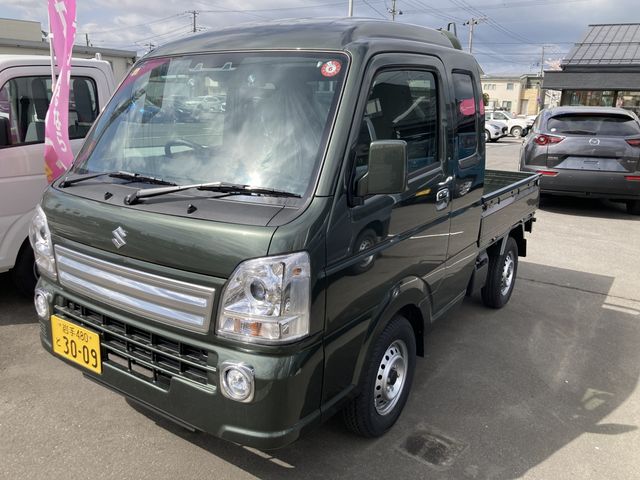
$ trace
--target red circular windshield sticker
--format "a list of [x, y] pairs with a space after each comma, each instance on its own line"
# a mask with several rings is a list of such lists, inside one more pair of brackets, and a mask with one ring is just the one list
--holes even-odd
[[321, 68], [321, 74], [325, 77], [332, 77], [336, 75], [340, 72], [341, 68], [341, 63], [336, 60], [332, 60], [324, 63]]

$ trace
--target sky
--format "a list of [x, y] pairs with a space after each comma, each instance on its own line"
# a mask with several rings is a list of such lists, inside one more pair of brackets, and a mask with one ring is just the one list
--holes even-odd
[[[574, 42], [579, 41], [588, 24], [640, 22], [638, 0], [396, 0], [396, 10], [403, 12], [396, 16], [396, 21], [436, 28], [446, 27], [449, 22], [456, 22], [458, 35], [464, 47], [468, 49], [469, 28], [463, 24], [472, 18], [481, 19], [474, 28], [473, 51], [486, 74], [515, 75], [540, 72], [543, 46], [545, 69], [549, 69], [568, 53]], [[140, 55], [152, 47], [193, 34], [193, 15], [187, 11], [197, 11], [196, 23], [198, 31], [213, 30], [240, 23], [285, 18], [340, 17], [347, 15], [348, 0], [219, 0], [215, 1], [193, 0], [77, 0], [77, 43], [85, 44], [88, 33], [91, 45], [139, 51]], [[7, 18], [41, 21], [43, 30], [48, 30], [45, 0], [0, 0], [0, 16]], [[389, 18], [393, 0], [354, 0], [354, 17]]]

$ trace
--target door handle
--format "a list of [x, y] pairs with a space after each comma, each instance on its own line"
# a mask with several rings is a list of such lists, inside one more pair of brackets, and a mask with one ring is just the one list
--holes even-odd
[[449, 176], [443, 181], [439, 183], [438, 184], [439, 187], [445, 187], [449, 185], [453, 180], [453, 176]]

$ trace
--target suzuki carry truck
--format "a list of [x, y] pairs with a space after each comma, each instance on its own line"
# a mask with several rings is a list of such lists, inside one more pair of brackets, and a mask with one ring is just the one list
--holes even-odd
[[[134, 66], [92, 128], [71, 170], [50, 185], [33, 220], [30, 234], [41, 276], [35, 295], [43, 347], [87, 377], [184, 426], [257, 448], [279, 448], [342, 409], [348, 428], [366, 437], [380, 436], [396, 422], [406, 402], [428, 326], [478, 289], [488, 307], [500, 308], [511, 298], [519, 257], [526, 254], [525, 230], [530, 232], [539, 195], [537, 174], [486, 171], [480, 70], [474, 58], [457, 49], [447, 33], [415, 26], [372, 20], [337, 19], [254, 24], [199, 35], [157, 48]], [[211, 96], [219, 99], [220, 108], [207, 108]]]

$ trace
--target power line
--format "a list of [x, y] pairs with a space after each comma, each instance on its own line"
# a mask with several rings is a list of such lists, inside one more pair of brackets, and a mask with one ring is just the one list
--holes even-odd
[[367, 6], [376, 13], [382, 18], [386, 19], [386, 15], [380, 11], [372, 5], [370, 3], [368, 0], [362, 0], [365, 4]]
[[424, 9], [423, 13], [430, 15], [446, 22], [454, 21], [459, 23], [463, 23], [464, 19], [451, 15], [447, 15], [440, 13], [441, 9], [436, 9], [428, 5], [421, 0], [413, 0], [407, 1], [405, 0], [407, 4], [412, 4], [415, 8], [419, 8]]
[[473, 15], [477, 15], [481, 17], [486, 17], [487, 24], [496, 30], [511, 37], [524, 42], [530, 42], [530, 40], [510, 30], [488, 16], [483, 12], [472, 6], [464, 0], [450, 0], [453, 4], [462, 8], [469, 12]]
[[86, 32], [78, 32], [79, 34], [88, 33], [94, 36], [100, 37], [104, 34], [126, 30], [138, 27], [142, 27], [154, 24], [165, 22], [184, 15], [186, 13], [180, 13], [143, 23], [144, 24], [133, 25], [129, 25], [112, 29], [106, 30], [102, 30]]

